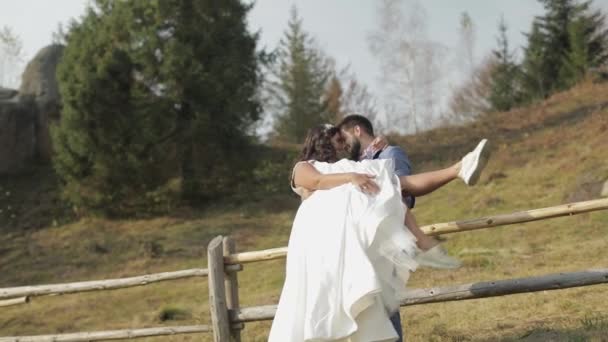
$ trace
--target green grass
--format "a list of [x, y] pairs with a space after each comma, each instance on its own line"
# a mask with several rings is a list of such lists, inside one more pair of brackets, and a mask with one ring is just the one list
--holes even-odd
[[[479, 137], [489, 136], [493, 143], [493, 156], [477, 187], [471, 188], [455, 182], [432, 194], [418, 199], [415, 211], [420, 225], [556, 205], [570, 201], [597, 198], [599, 183], [608, 178], [608, 108], [601, 103], [608, 96], [608, 86], [588, 84], [556, 96], [541, 104], [508, 113], [500, 113], [467, 127], [442, 128], [416, 136], [395, 139], [407, 147], [418, 170], [430, 169], [445, 166], [473, 146]], [[120, 277], [206, 266], [206, 245], [215, 236], [221, 234], [234, 236], [240, 251], [258, 250], [286, 245], [298, 200], [292, 197], [276, 196], [266, 200], [227, 207], [219, 206], [203, 211], [142, 220], [65, 219], [49, 209], [36, 229], [15, 229], [5, 217], [0, 228], [3, 238], [0, 248], [0, 287], [54, 283]], [[606, 285], [476, 300], [406, 307], [401, 310], [407, 341], [603, 341], [608, 335], [608, 317], [605, 313], [608, 294]], [[410, 287], [426, 287], [529, 276], [606, 267], [608, 239], [608, 212], [595, 212], [575, 216], [449, 235], [445, 244], [449, 251], [464, 261], [464, 267], [454, 271], [419, 269], [411, 278]], [[209, 323], [207, 281], [201, 277], [121, 290], [35, 298], [28, 304], [0, 309], [0, 336], [40, 334]], [[284, 260], [263, 263], [247, 264], [239, 276], [241, 304], [245, 306], [277, 303], [284, 276]], [[266, 341], [270, 322], [246, 324], [243, 341]], [[143, 339], [147, 341], [201, 341], [201, 334]], [[26, 178], [17, 182], [1, 178], [0, 186], [28, 193]], [[2, 199], [0, 205], [23, 206], [27, 201], [17, 196], [14, 200]], [[202, 341], [211, 341], [211, 336], [203, 336]], [[30, 211], [20, 208], [22, 215]]]

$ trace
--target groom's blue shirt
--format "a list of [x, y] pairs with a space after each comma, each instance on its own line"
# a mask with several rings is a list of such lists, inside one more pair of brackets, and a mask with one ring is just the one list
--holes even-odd
[[[411, 163], [405, 151], [401, 147], [397, 146], [388, 146], [381, 151], [377, 152], [373, 157], [373, 159], [393, 159], [395, 167], [395, 174], [398, 176], [404, 176], [411, 175], [412, 173]], [[413, 208], [415, 204], [415, 197], [408, 195], [403, 197], [406, 204], [409, 208]]]
[[398, 176], [407, 176], [412, 174], [411, 163], [407, 155], [403, 149], [397, 146], [387, 146], [384, 150], [380, 151], [374, 155], [373, 159], [393, 159], [395, 163], [395, 174]]

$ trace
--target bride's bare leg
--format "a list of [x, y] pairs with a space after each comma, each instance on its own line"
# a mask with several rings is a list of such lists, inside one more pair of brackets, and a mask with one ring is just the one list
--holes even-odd
[[417, 237], [417, 246], [422, 252], [415, 258], [419, 265], [429, 267], [444, 269], [453, 269], [461, 267], [462, 263], [458, 260], [448, 255], [446, 250], [439, 243], [439, 241], [432, 237], [428, 236], [421, 231], [417, 223], [413, 214], [408, 210], [405, 217], [405, 226]]
[[421, 250], [425, 251], [439, 244], [438, 240], [432, 237], [427, 235], [420, 229], [416, 220], [414, 216], [410, 210], [407, 210], [404, 224], [416, 238], [417, 240], [416, 244]]
[[461, 161], [449, 167], [444, 169], [412, 175], [399, 177], [400, 179], [402, 189], [406, 191], [409, 194], [415, 196], [422, 196], [434, 191], [453, 180], [457, 178], [461, 165]]
[[475, 149], [467, 154], [457, 163], [447, 168], [435, 171], [408, 176], [400, 177], [402, 188], [404, 191], [414, 196], [423, 196], [441, 187], [451, 181], [457, 178], [461, 178], [465, 184], [470, 186], [474, 185], [478, 182], [480, 174], [486, 165], [490, 155], [490, 151], [487, 139], [482, 139]]

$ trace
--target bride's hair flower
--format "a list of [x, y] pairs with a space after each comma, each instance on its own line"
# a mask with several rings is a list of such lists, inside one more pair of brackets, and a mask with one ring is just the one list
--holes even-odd
[[328, 123], [324, 123], [326, 124], [323, 124], [324, 129], [327, 131], [328, 131], [336, 126], [333, 126], [335, 125]]

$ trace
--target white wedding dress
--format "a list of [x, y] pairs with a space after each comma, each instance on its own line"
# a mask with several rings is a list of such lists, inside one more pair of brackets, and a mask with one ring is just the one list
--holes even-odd
[[394, 168], [392, 159], [355, 162], [344, 159], [336, 163], [313, 162], [314, 167], [323, 174], [350, 172], [373, 174], [381, 190], [377, 195], [367, 195], [350, 183], [328, 190], [317, 190], [301, 204], [295, 217], [289, 242], [286, 266], [286, 278], [269, 337], [270, 342], [334, 341], [354, 342], [395, 341], [398, 337], [388, 317], [399, 308], [398, 297], [403, 293], [409, 274], [418, 267], [415, 261], [416, 239], [403, 225], [406, 207], [402, 204], [399, 180], [394, 174]]

